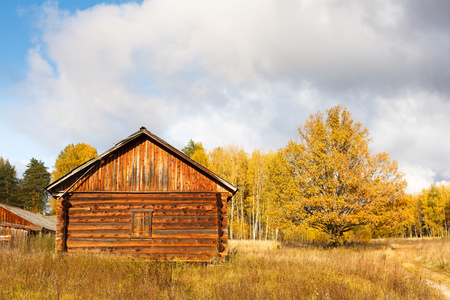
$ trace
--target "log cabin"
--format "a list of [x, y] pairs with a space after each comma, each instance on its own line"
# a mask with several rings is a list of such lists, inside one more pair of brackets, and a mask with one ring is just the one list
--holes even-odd
[[9, 242], [11, 245], [16, 246], [27, 239], [31, 234], [48, 234], [55, 233], [56, 229], [56, 220], [50, 216], [43, 216], [43, 215], [25, 210], [18, 207], [0, 203], [0, 241], [5, 242]]
[[46, 188], [57, 201], [57, 218], [56, 247], [58, 251], [73, 253], [78, 252], [104, 252], [145, 257], [161, 260], [178, 260], [207, 262], [220, 261], [228, 255], [228, 232], [227, 203], [236, 192], [237, 188], [149, 131], [144, 126], [138, 131], [121, 141], [104, 153], [86, 162], [50, 184]]

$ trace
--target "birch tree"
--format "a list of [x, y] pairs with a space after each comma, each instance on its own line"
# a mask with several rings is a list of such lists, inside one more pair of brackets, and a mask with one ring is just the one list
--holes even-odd
[[249, 222], [251, 232], [251, 238], [256, 239], [262, 239], [264, 232], [264, 224], [266, 223], [264, 218], [267, 208], [267, 201], [265, 197], [263, 197], [263, 190], [267, 180], [267, 155], [263, 151], [256, 149], [258, 150], [253, 151], [249, 160], [247, 172], [247, 178], [249, 189], [249, 193], [248, 202], [251, 204], [250, 207], [251, 208]]
[[230, 238], [246, 238], [248, 234], [247, 209], [245, 199], [248, 192], [246, 178], [246, 173], [248, 161], [248, 156], [241, 147], [233, 145], [229, 145], [224, 147], [218, 147], [209, 153], [210, 167], [212, 171], [238, 188], [238, 191], [232, 199], [228, 212], [229, 228], [229, 232]]

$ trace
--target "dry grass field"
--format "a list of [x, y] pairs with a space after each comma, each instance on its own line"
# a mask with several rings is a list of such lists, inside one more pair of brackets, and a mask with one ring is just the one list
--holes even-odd
[[274, 242], [252, 241], [231, 241], [230, 246], [230, 259], [227, 263], [217, 266], [187, 263], [164, 263], [131, 258], [97, 254], [57, 255], [53, 252], [53, 243], [51, 239], [34, 239], [29, 245], [13, 250], [0, 248], [0, 299], [446, 299], [437, 289], [430, 286], [430, 281], [419, 269], [408, 267], [406, 260], [402, 260], [400, 249], [409, 249], [414, 256], [413, 262], [445, 274], [449, 269], [449, 259], [450, 247], [447, 240], [424, 241], [420, 240], [382, 242], [332, 249], [301, 245], [287, 245]]
[[392, 255], [398, 263], [399, 263], [410, 272], [417, 274], [423, 277], [425, 281], [439, 291], [449, 299], [450, 299], [450, 238], [424, 238], [422, 239], [404, 239], [394, 240], [391, 244], [393, 250]]
[[450, 243], [449, 239], [444, 239], [434, 239], [424, 240], [420, 243], [415, 246], [418, 251], [419, 260], [436, 269], [444, 271], [450, 273]]

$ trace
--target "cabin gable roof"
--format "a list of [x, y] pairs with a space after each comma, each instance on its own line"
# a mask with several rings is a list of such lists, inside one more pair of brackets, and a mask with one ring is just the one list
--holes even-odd
[[[167, 153], [191, 168], [226, 191], [235, 194], [238, 189], [228, 182], [217, 175], [207, 168], [195, 161], [185, 154], [172, 146], [146, 129], [145, 127], [141, 127], [141, 129], [128, 137], [115, 144], [112, 148], [79, 166], [60, 178], [48, 185], [46, 188], [54, 197], [60, 198], [82, 180], [92, 174], [92, 170], [98, 169], [99, 164], [104, 163], [107, 159], [120, 151], [124, 151], [133, 141], [138, 142], [142, 138], [146, 139]], [[142, 156], [141, 158], [141, 166], [142, 164]], [[62, 195], [60, 191], [64, 191]]]

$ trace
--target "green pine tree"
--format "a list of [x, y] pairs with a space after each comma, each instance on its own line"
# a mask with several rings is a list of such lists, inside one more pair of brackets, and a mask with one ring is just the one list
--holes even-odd
[[36, 212], [41, 212], [45, 210], [49, 198], [49, 194], [43, 189], [50, 183], [51, 175], [48, 171], [43, 162], [36, 159], [32, 158], [29, 163], [23, 177], [22, 188], [20, 198], [21, 206], [26, 209]]
[[18, 205], [18, 194], [20, 189], [19, 186], [19, 181], [17, 177], [17, 173], [14, 166], [10, 164], [9, 160], [5, 160], [0, 156], [0, 202], [5, 204], [14, 205]]
[[190, 141], [189, 140], [188, 145], [181, 150], [182, 152], [190, 157], [198, 150], [200, 150], [204, 149], [202, 144], [200, 143], [195, 143], [191, 138]]

